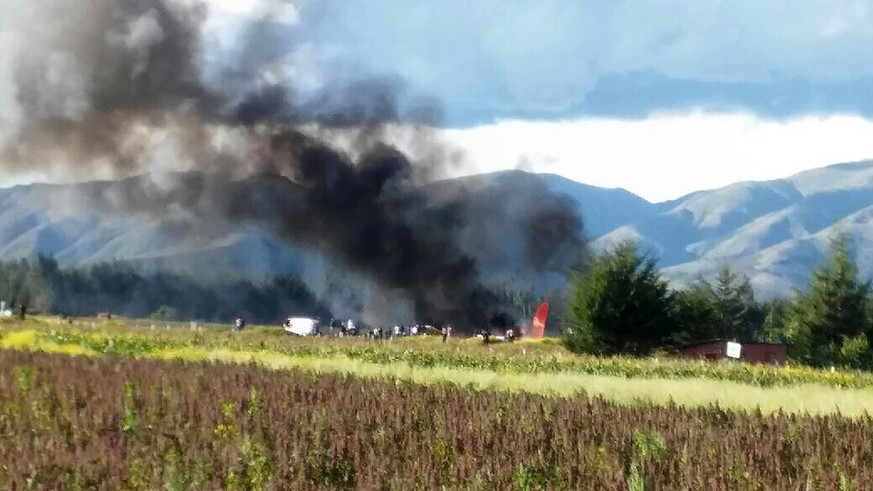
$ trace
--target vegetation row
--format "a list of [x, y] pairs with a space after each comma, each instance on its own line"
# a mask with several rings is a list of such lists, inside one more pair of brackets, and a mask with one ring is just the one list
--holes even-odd
[[[734, 273], [725, 262], [714, 279], [699, 278], [681, 290], [670, 286], [657, 267], [656, 258], [640, 252], [634, 242], [625, 242], [598, 254], [588, 255], [578, 271], [572, 272], [566, 293], [554, 292], [549, 296], [553, 306], [550, 324], [554, 332], [560, 328], [566, 346], [576, 352], [601, 355], [647, 356], [659, 352], [675, 353], [682, 345], [710, 340], [763, 341], [787, 343], [792, 361], [818, 367], [873, 369], [873, 352], [870, 341], [873, 331], [873, 298], [870, 281], [862, 279], [852, 258], [850, 237], [839, 235], [833, 240], [828, 260], [812, 273], [808, 287], [790, 297], [758, 302], [747, 277]], [[60, 314], [92, 314], [103, 311], [142, 317], [151, 315], [160, 319], [197, 319], [227, 322], [240, 315], [254, 322], [276, 323], [289, 313], [302, 313], [330, 318], [326, 305], [297, 276], [281, 276], [257, 284], [242, 279], [205, 282], [167, 273], [143, 274], [124, 264], [103, 264], [81, 269], [61, 269], [53, 259], [41, 257], [34, 261], [0, 263], [0, 299], [15, 305], [26, 304], [44, 312]], [[495, 295], [519, 320], [528, 317], [541, 298], [524, 289], [507, 284], [493, 286]], [[342, 281], [327, 281], [330, 299], [345, 298]], [[357, 299], [349, 298], [347, 307], [362, 308]]]
[[223, 332], [212, 330], [196, 332], [176, 330], [163, 331], [138, 328], [82, 327], [31, 322], [19, 326], [8, 322], [0, 333], [0, 347], [32, 349], [48, 346], [72, 347], [70, 351], [89, 354], [134, 357], [147, 357], [163, 351], [184, 349], [190, 347], [260, 353], [266, 357], [273, 353], [291, 356], [324, 358], [345, 357], [363, 362], [387, 365], [404, 364], [416, 367], [440, 367], [520, 373], [549, 373], [568, 372], [634, 378], [704, 378], [737, 382], [765, 387], [810, 384], [849, 388], [873, 388], [873, 374], [860, 371], [830, 371], [801, 366], [781, 367], [747, 364], [730, 361], [718, 363], [667, 358], [600, 357], [568, 353], [561, 346], [550, 343], [520, 343], [512, 345], [485, 346], [478, 342], [468, 340], [445, 343], [433, 338], [386, 341], [367, 341], [352, 339], [313, 339], [291, 338], [279, 333], [261, 329], [248, 332]]
[[757, 341], [786, 343], [792, 361], [819, 367], [843, 367], [873, 370], [873, 298], [870, 279], [863, 279], [853, 258], [850, 237], [839, 234], [832, 240], [826, 261], [813, 271], [808, 286], [793, 293], [793, 297], [773, 299], [763, 303], [756, 300], [748, 277], [734, 273], [726, 262], [713, 280], [700, 277], [687, 288], [675, 291], [657, 268], [655, 257], [640, 252], [634, 242], [624, 242], [591, 257], [585, 267], [572, 277], [565, 325], [564, 340], [568, 347], [579, 352], [605, 354], [649, 355], [657, 350], [674, 350], [686, 344], [716, 339], [744, 342]]
[[[870, 280], [862, 279], [852, 256], [850, 237], [839, 235], [833, 240], [828, 260], [812, 273], [808, 287], [790, 297], [758, 302], [747, 277], [734, 273], [725, 263], [714, 279], [700, 278], [685, 288], [675, 289], [665, 280], [652, 256], [640, 252], [633, 242], [623, 242], [601, 253], [590, 255], [578, 271], [572, 272], [567, 293], [550, 293], [553, 306], [550, 322], [554, 334], [560, 329], [566, 346], [576, 352], [600, 355], [648, 356], [658, 352], [674, 353], [683, 345], [710, 340], [763, 341], [787, 343], [792, 361], [812, 366], [873, 370], [873, 298]], [[53, 259], [42, 257], [34, 262], [0, 263], [0, 299], [16, 305], [25, 304], [42, 311], [60, 314], [92, 314], [105, 311], [142, 317], [151, 314], [160, 319], [201, 319], [228, 322], [240, 314], [252, 321], [275, 323], [291, 312], [330, 317], [330, 312], [299, 278], [284, 275], [262, 283], [237, 280], [208, 284], [168, 273], [142, 274], [124, 264], [104, 264], [82, 269], [61, 269]], [[529, 316], [540, 300], [533, 292], [507, 285], [496, 285], [493, 293], [519, 319]], [[351, 299], [348, 306], [358, 309], [357, 300]]]
[[676, 490], [681, 489], [870, 489], [873, 485], [873, 421], [869, 418], [805, 417], [724, 411], [714, 406], [704, 409], [621, 407], [593, 398], [552, 399], [531, 395], [469, 391], [455, 386], [422, 386], [390, 381], [368, 381], [342, 376], [314, 376], [301, 372], [277, 372], [246, 366], [80, 357], [0, 350], [0, 486], [9, 489], [518, 489]]

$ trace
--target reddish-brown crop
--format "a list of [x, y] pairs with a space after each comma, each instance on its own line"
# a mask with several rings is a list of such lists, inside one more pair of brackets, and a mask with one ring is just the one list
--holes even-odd
[[532, 395], [479, 392], [451, 386], [428, 386], [291, 372], [277, 372], [253, 367], [106, 358], [97, 359], [0, 350], [0, 487], [11, 489], [437, 489], [696, 489], [873, 489], [873, 420], [868, 418], [772, 416], [707, 409], [623, 407], [593, 398], [555, 399]]

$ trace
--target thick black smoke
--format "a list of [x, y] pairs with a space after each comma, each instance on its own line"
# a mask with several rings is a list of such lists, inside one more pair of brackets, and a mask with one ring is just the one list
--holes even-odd
[[[201, 25], [207, 17], [206, 5], [193, 0], [81, 0], [73, 7], [68, 0], [37, 0], [25, 15], [15, 73], [21, 117], [16, 132], [0, 157], [7, 170], [40, 170], [74, 176], [108, 171], [115, 176], [152, 172], [156, 167], [196, 171], [165, 183], [130, 189], [122, 196], [95, 196], [95, 201], [124, 210], [159, 214], [170, 206], [188, 210], [195, 221], [254, 222], [273, 230], [288, 241], [317, 247], [356, 271], [366, 273], [386, 289], [399, 290], [414, 304], [417, 319], [428, 322], [452, 322], [465, 329], [506, 320], [498, 301], [482, 284], [479, 263], [460, 244], [469, 243], [475, 221], [499, 226], [474, 239], [487, 255], [490, 241], [500, 241], [499, 222], [516, 219], [527, 267], [560, 271], [580, 247], [581, 221], [572, 204], [551, 194], [540, 184], [529, 193], [516, 218], [505, 205], [520, 197], [504, 196], [483, 207], [470, 207], [471, 200], [433, 200], [423, 182], [442, 173], [452, 160], [421, 122], [439, 114], [429, 102], [402, 111], [403, 84], [389, 78], [364, 77], [328, 84], [321, 95], [301, 101], [289, 82], [269, 76], [280, 37], [250, 36], [237, 65], [227, 67], [216, 80], [205, 83]], [[414, 145], [426, 157], [415, 162], [383, 141], [384, 131], [398, 122], [417, 128]], [[342, 152], [315, 135], [331, 135], [340, 128], [355, 136]]]

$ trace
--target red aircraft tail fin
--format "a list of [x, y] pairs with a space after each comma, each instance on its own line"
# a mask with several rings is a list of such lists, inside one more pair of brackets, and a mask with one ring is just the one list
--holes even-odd
[[537, 339], [544, 337], [546, 324], [549, 311], [549, 306], [548, 301], [544, 301], [539, 307], [532, 320], [532, 338]]

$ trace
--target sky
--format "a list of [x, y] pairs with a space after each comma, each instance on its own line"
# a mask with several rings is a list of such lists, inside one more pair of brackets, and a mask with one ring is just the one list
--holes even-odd
[[[206, 0], [211, 6], [205, 38], [207, 72], [231, 59], [253, 21], [268, 19], [274, 50], [264, 53], [276, 75], [291, 81], [300, 95], [362, 76], [389, 78], [404, 89], [404, 103], [430, 102], [439, 109], [438, 127], [446, 142], [461, 149], [465, 165], [457, 169], [458, 175], [514, 168], [559, 174], [587, 184], [625, 188], [653, 202], [672, 199], [697, 190], [723, 186], [736, 181], [771, 179], [830, 164], [873, 158], [873, 0], [714, 0], [710, 1], [538, 0]], [[4, 60], [0, 57], [0, 108], [13, 104], [3, 86]]]
[[[248, 0], [252, 11], [278, 8], [296, 39], [304, 40], [290, 62], [316, 86], [318, 77], [304, 67], [316, 66], [321, 73], [354, 69], [399, 78], [410, 92], [430, 96], [440, 103], [446, 139], [463, 149], [466, 163], [458, 173], [472, 173], [514, 168], [559, 174], [592, 185], [625, 188], [653, 202], [672, 199], [697, 190], [715, 188], [739, 181], [774, 179], [824, 165], [873, 158], [873, 1], [808, 0], [774, 1], [690, 1], [462, 0], [312, 0], [294, 3], [264, 0]], [[236, 16], [244, 10], [238, 0], [214, 0], [220, 4], [237, 6]]]

